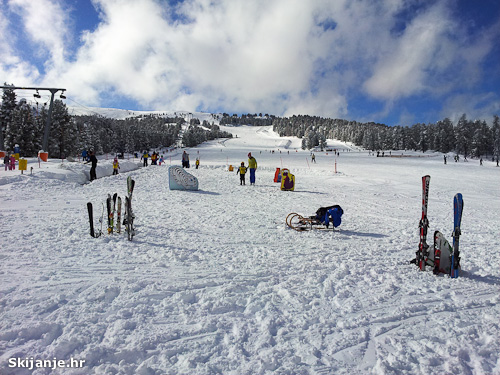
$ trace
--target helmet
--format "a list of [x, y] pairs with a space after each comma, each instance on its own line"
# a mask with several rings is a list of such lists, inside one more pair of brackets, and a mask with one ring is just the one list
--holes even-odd
[[251, 153], [248, 153], [248, 157], [250, 158], [252, 156]]
[[241, 162], [241, 166], [244, 166], [244, 162]]

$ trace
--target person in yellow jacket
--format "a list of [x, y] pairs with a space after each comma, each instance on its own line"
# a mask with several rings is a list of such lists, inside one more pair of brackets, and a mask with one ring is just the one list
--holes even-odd
[[241, 162], [241, 165], [237, 170], [236, 174], [240, 173], [240, 185], [245, 185], [245, 175], [247, 171], [247, 168], [244, 166], [244, 162]]
[[144, 167], [148, 166], [148, 161], [149, 155], [147, 151], [148, 150], [145, 150], [141, 158], [142, 161], [143, 159], [143, 165]]
[[113, 175], [117, 175], [118, 173], [118, 169], [120, 168], [119, 163], [117, 158], [115, 156], [113, 163]]
[[250, 171], [250, 183], [251, 185], [255, 185], [255, 172], [257, 168], [257, 162], [255, 158], [250, 154], [252, 153], [248, 153], [248, 168]]

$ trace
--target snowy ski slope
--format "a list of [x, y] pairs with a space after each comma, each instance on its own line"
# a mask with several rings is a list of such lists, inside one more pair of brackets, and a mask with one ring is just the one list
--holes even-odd
[[[309, 151], [301, 151], [299, 138], [279, 138], [270, 127], [242, 127], [222, 127], [238, 138], [211, 142], [188, 150], [192, 164], [200, 156], [201, 168], [188, 170], [199, 179], [200, 191], [170, 191], [168, 187], [168, 165], [181, 165], [181, 151], [165, 155], [166, 165], [141, 168], [138, 160], [124, 160], [119, 176], [111, 176], [111, 160], [100, 159], [97, 181], [84, 184], [90, 166], [53, 160], [40, 166], [32, 159], [33, 175], [0, 170], [0, 366], [0, 374], [426, 374], [500, 374], [500, 276], [499, 197], [500, 168], [487, 161], [481, 168], [478, 161], [443, 164], [442, 154], [405, 153], [406, 157], [378, 158], [349, 145], [330, 141], [330, 145], [339, 149], [340, 156], [318, 151], [313, 165]], [[436, 229], [450, 239], [453, 225], [453, 196], [460, 191], [465, 199], [461, 243], [462, 273], [458, 280], [421, 271], [409, 263], [418, 247], [418, 224], [421, 206], [421, 176], [431, 174], [429, 201], [429, 244]], [[130, 243], [123, 233], [90, 238], [86, 202], [94, 202], [96, 222], [108, 193], [126, 194], [126, 179], [130, 174], [136, 181], [133, 203], [136, 216], [136, 237]], [[345, 210], [340, 231], [295, 232], [285, 226], [285, 216], [292, 211], [311, 216], [320, 206], [339, 204]], [[84, 360], [83, 368], [10, 368], [12, 358]], [[239, 186], [239, 177], [226, 166], [246, 162], [249, 151], [258, 159], [257, 186]], [[282, 192], [273, 181], [275, 167], [287, 167], [296, 177], [295, 192]], [[402, 151], [392, 151], [390, 156], [400, 156]]]

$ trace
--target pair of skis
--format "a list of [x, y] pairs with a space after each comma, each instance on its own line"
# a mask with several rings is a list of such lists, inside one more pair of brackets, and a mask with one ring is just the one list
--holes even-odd
[[121, 233], [122, 205], [122, 201], [121, 197], [117, 196], [117, 193], [115, 193], [112, 198], [108, 193], [107, 203], [108, 211], [108, 233], [110, 234], [114, 232], [116, 226], [116, 233]]
[[[116, 192], [112, 197], [109, 193], [106, 200], [107, 214], [107, 230], [108, 234], [112, 234], [116, 229], [116, 233], [121, 233], [122, 217], [122, 200]], [[127, 196], [125, 199], [125, 218], [124, 222], [128, 236], [128, 239], [131, 240], [135, 234], [133, 223], [134, 217], [131, 204], [132, 200], [132, 195], [136, 181], [129, 176], [127, 179]], [[104, 211], [104, 205], [103, 208], [103, 212], [100, 220], [101, 224], [101, 229], [97, 234], [94, 227], [93, 206], [91, 202], [87, 202], [87, 206], [89, 218], [90, 230], [90, 235], [95, 238], [99, 237], [103, 234], [102, 230]]]
[[[429, 223], [427, 216], [428, 199], [429, 195], [430, 175], [422, 176], [422, 215], [419, 224], [420, 238], [419, 247], [416, 253], [416, 265], [424, 272], [429, 260], [429, 246], [426, 241], [427, 234]], [[461, 193], [457, 193], [454, 197], [454, 227], [452, 237], [453, 235], [453, 252], [451, 257], [450, 274], [450, 278], [457, 278], [459, 275], [460, 264], [459, 243], [459, 238], [461, 233], [460, 229], [463, 209], [463, 198]], [[433, 263], [437, 261], [439, 262], [440, 253], [434, 250]], [[434, 259], [436, 253], [438, 258]], [[436, 272], [436, 268], [434, 268], [434, 272]]]

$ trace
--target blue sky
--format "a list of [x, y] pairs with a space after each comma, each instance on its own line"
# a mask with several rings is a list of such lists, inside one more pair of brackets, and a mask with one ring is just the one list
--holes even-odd
[[[500, 113], [500, 3], [496, 0], [218, 0], [167, 1], [163, 0], [0, 0], [0, 81], [18, 86], [57, 87], [66, 88], [67, 104], [141, 110], [177, 110], [236, 113], [266, 113], [278, 115], [306, 114], [398, 125], [433, 122], [448, 117], [455, 120], [465, 112], [469, 118], [491, 120], [494, 114]], [[32, 98], [32, 93], [18, 91], [18, 95]]]

